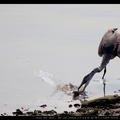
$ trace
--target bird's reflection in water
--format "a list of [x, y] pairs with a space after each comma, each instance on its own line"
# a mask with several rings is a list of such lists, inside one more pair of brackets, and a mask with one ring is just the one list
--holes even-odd
[[104, 98], [106, 93], [106, 91], [105, 93], [106, 81], [107, 80], [103, 79], [103, 88]]

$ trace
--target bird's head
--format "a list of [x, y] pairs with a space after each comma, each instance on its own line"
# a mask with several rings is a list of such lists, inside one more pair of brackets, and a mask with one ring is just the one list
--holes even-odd
[[112, 28], [114, 29], [109, 29], [107, 32], [107, 34], [111, 35], [119, 28]]
[[83, 79], [81, 84], [78, 88], [78, 92], [80, 88], [84, 88], [82, 90], [83, 93], [85, 89], [89, 83], [92, 77], [91, 74], [86, 75]]

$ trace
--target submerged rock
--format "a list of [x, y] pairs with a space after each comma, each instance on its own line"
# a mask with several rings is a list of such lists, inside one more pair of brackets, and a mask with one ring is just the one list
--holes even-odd
[[78, 103], [74, 104], [74, 107], [79, 108], [80, 106], [80, 104], [76, 104]]
[[44, 108], [48, 106], [45, 104], [38, 106]]
[[70, 104], [69, 107], [70, 109], [72, 106], [72, 104]]
[[73, 97], [75, 97], [79, 96], [80, 92], [79, 94], [79, 91], [73, 91]]

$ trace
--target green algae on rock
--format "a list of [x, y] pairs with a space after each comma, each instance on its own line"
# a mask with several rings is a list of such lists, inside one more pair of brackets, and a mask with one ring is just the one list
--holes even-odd
[[105, 106], [109, 104], [113, 104], [120, 101], [120, 96], [116, 95], [107, 95], [109, 96], [102, 97], [88, 101], [87, 101], [81, 104], [83, 105], [80, 107], [90, 107], [101, 106]]

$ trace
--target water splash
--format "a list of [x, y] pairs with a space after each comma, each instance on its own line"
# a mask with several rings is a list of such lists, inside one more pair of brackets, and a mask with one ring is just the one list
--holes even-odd
[[66, 84], [62, 83], [59, 79], [59, 84], [58, 82], [57, 84], [58, 80], [55, 76], [56, 75], [54, 75], [50, 73], [39, 70], [35, 70], [34, 73], [34, 74], [40, 78], [42, 80], [55, 87], [56, 87], [56, 91], [61, 91], [68, 95], [72, 95], [73, 90], [77, 89], [78, 87], [78, 86], [71, 84], [73, 83]]
[[[56, 88], [54, 92], [49, 96], [46, 98], [49, 98], [55, 94], [59, 91], [60, 91], [67, 95], [72, 96], [74, 97], [73, 98], [73, 100], [82, 99], [89, 96], [86, 95], [86, 91], [83, 96], [82, 94], [77, 97], [77, 98], [73, 96], [73, 93], [73, 91], [78, 89], [78, 86], [75, 85], [71, 83], [66, 84], [61, 82], [61, 81], [56, 78], [55, 75], [51, 74], [52, 73], [45, 72], [41, 70], [37, 70], [39, 69], [35, 70], [34, 69], [34, 74], [40, 78], [42, 80], [55, 87]], [[59, 81], [59, 83], [57, 82]]]
[[44, 81], [55, 87], [57, 86], [57, 85], [54, 80], [55, 79], [54, 75], [47, 72], [45, 72], [40, 70], [36, 70], [35, 69], [34, 74]]

